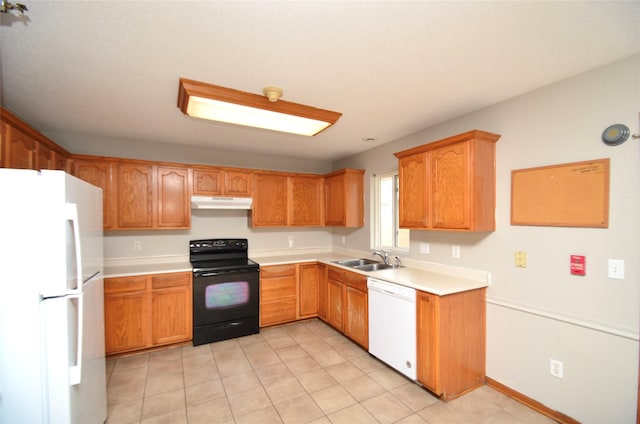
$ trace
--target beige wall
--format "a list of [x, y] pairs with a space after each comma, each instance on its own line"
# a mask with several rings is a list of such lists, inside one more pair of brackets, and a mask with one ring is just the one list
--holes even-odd
[[[496, 232], [473, 234], [420, 231], [411, 231], [410, 258], [492, 272], [492, 282], [488, 292], [488, 329], [487, 375], [533, 398], [582, 422], [635, 422], [638, 374], [638, 332], [640, 321], [640, 295], [638, 265], [640, 226], [640, 147], [637, 140], [630, 139], [620, 146], [610, 147], [599, 141], [603, 129], [614, 123], [625, 123], [633, 133], [639, 133], [640, 91], [640, 56], [635, 56], [472, 113], [334, 163], [333, 167], [365, 167], [368, 185], [373, 174], [397, 168], [394, 152], [473, 129], [479, 129], [503, 135], [497, 144], [497, 189]], [[510, 226], [510, 176], [512, 170], [538, 166], [595, 159], [611, 158], [610, 191], [610, 221], [607, 229]], [[370, 249], [369, 219], [365, 228], [355, 231], [334, 230], [333, 244], [340, 246], [343, 234], [350, 248]], [[607, 262], [609, 258], [625, 260], [625, 280], [607, 279]], [[583, 277], [569, 275], [570, 254], [586, 255], [587, 275]], [[564, 362], [564, 379], [549, 375], [550, 357]], [[514, 267], [514, 253], [517, 249], [526, 251], [528, 266], [523, 269]], [[461, 246], [461, 259], [451, 258], [452, 244]], [[430, 255], [419, 254], [420, 242], [430, 244]]]
[[243, 152], [216, 150], [202, 147], [150, 142], [138, 140], [107, 138], [94, 135], [90, 136], [61, 132], [46, 132], [45, 135], [69, 151], [75, 154], [82, 154], [146, 160], [175, 162], [193, 164], [202, 164], [297, 172], [303, 172], [324, 174], [331, 170], [331, 163], [327, 161]]
[[[157, 257], [167, 257], [164, 259], [177, 259], [181, 256], [188, 261], [188, 249], [189, 241], [193, 239], [212, 238], [247, 238], [249, 242], [250, 254], [263, 256], [275, 251], [295, 251], [321, 248], [330, 249], [332, 238], [330, 229], [320, 228], [252, 228], [248, 226], [248, 211], [236, 210], [200, 210], [192, 212], [192, 225], [190, 230], [145, 231], [110, 231], [105, 233], [105, 258], [112, 260]], [[140, 242], [141, 251], [134, 251], [134, 242]], [[293, 249], [289, 248], [289, 236], [293, 237]]]

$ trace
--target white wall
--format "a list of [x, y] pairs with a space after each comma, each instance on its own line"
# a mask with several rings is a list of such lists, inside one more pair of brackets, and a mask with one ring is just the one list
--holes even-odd
[[[630, 139], [620, 146], [610, 148], [599, 140], [603, 129], [614, 123], [624, 123], [637, 135], [640, 131], [640, 55], [577, 76], [430, 128], [334, 163], [334, 168], [348, 167], [365, 168], [368, 185], [373, 174], [398, 168], [392, 153], [473, 129], [479, 129], [503, 135], [497, 144], [497, 189], [496, 232], [469, 234], [421, 231], [411, 231], [411, 249], [407, 256], [415, 259], [489, 271], [493, 276], [487, 295], [487, 375], [548, 406], [585, 423], [635, 423], [638, 375], [638, 335], [640, 320], [640, 295], [638, 265], [640, 226], [640, 147], [637, 140]], [[513, 169], [611, 157], [609, 227], [604, 229], [510, 226], [510, 176]], [[365, 228], [355, 231], [334, 230], [333, 244], [340, 247], [343, 234], [351, 248], [366, 250], [370, 248], [369, 223], [368, 218]], [[609, 258], [625, 260], [625, 280], [607, 279], [607, 262]], [[570, 254], [586, 255], [587, 275], [583, 277], [569, 275]], [[561, 379], [549, 375], [549, 358], [563, 361], [565, 378]], [[518, 250], [527, 251], [527, 268], [515, 268], [514, 252]], [[461, 259], [451, 258], [451, 245], [461, 245]], [[430, 244], [431, 252], [428, 256], [418, 253], [421, 242]]]

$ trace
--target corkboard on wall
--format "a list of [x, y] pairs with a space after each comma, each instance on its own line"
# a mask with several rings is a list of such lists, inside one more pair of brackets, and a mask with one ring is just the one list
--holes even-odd
[[584, 227], [592, 227], [607, 228], [609, 207], [609, 178], [610, 158], [516, 170], [512, 170], [511, 189], [511, 225]]

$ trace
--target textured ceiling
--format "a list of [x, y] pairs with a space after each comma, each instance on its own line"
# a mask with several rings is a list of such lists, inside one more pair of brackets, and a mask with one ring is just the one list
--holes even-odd
[[[42, 131], [204, 146], [227, 150], [248, 151], [327, 160], [343, 157], [568, 77], [640, 52], [640, 2], [562, 2], [356, 1], [247, 2], [243, 1], [22, 1], [30, 10], [22, 17], [10, 13], [0, 16], [1, 104]], [[284, 99], [344, 113], [335, 126], [315, 137], [297, 136], [203, 121], [183, 116], [176, 106], [178, 86], [180, 76], [259, 94], [269, 84], [284, 88]], [[377, 143], [363, 143], [362, 137], [377, 137]]]

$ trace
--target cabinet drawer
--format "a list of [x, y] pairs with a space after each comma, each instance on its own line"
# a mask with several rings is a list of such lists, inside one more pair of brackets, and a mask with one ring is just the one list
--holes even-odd
[[355, 273], [349, 272], [344, 272], [344, 282], [349, 286], [358, 290], [366, 292], [367, 290], [367, 277], [363, 275]]
[[296, 294], [296, 282], [295, 278], [269, 278], [267, 279], [262, 279], [260, 291], [261, 295], [261, 302], [269, 302], [291, 297], [295, 298]]
[[176, 287], [189, 286], [191, 278], [191, 273], [183, 273], [175, 273], [152, 275], [152, 289], [159, 289], [172, 287]]
[[329, 267], [327, 277], [328, 275], [328, 279], [331, 279], [339, 281], [343, 281], [345, 272], [342, 270], [337, 268], [331, 267]]
[[262, 326], [279, 323], [281, 322], [292, 321], [296, 319], [296, 298], [288, 298], [262, 305], [260, 313]]
[[266, 266], [260, 268], [261, 277], [266, 278], [276, 277], [295, 276], [296, 270], [296, 265], [275, 265], [273, 266]]
[[109, 278], [105, 279], [104, 284], [104, 290], [105, 294], [118, 293], [137, 292], [146, 290], [146, 282], [147, 280], [145, 276], [140, 276], [138, 277], [129, 277]]

